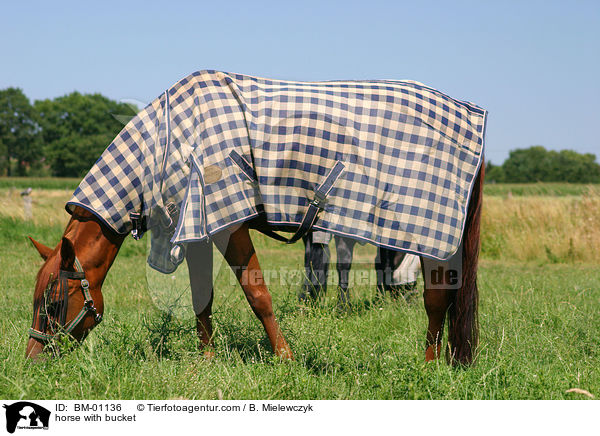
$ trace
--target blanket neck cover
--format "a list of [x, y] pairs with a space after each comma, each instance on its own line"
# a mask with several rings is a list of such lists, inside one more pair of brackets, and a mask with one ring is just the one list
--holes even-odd
[[418, 82], [385, 80], [369, 81], [293, 82], [212, 71], [198, 71], [176, 83], [130, 121], [100, 157], [77, 188], [66, 208], [71, 213], [75, 204], [90, 210], [119, 234], [132, 230], [130, 213], [141, 213], [153, 235], [149, 264], [162, 272], [172, 272], [178, 265], [159, 253], [172, 245], [205, 240], [222, 230], [262, 214], [273, 225], [300, 225], [317, 188], [335, 168], [342, 170], [327, 192], [325, 205], [312, 229], [326, 231], [381, 246], [445, 261], [460, 247], [471, 189], [483, 156], [484, 135], [487, 112], [472, 103], [455, 100]]

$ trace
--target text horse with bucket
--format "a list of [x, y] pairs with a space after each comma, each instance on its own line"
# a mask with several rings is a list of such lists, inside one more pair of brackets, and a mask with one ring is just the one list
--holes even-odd
[[[34, 358], [59, 331], [80, 340], [102, 319], [104, 308], [101, 287], [127, 233], [139, 239], [145, 230], [151, 230], [150, 266], [168, 274], [185, 258], [189, 264], [191, 289], [198, 289], [211, 277], [213, 241], [233, 269], [256, 316], [261, 320], [276, 355], [289, 359], [294, 357], [277, 322], [249, 233], [251, 227], [291, 244], [312, 229], [324, 231], [383, 247], [420, 255], [424, 271], [438, 272], [456, 264], [449, 281], [425, 281], [424, 302], [429, 321], [425, 350], [426, 360], [440, 355], [444, 320], [448, 318], [450, 358], [464, 364], [472, 362], [478, 338], [476, 280], [483, 177], [483, 142], [487, 112], [473, 104], [453, 99], [418, 82], [385, 80], [371, 81], [290, 82], [212, 71], [199, 71], [178, 82], [133, 118], [99, 158], [66, 205], [72, 216], [60, 243], [53, 249], [33, 241], [45, 262], [38, 273], [34, 297], [34, 314], [26, 355]], [[210, 345], [212, 290], [193, 296], [201, 345]], [[277, 231], [293, 232], [288, 239]]]

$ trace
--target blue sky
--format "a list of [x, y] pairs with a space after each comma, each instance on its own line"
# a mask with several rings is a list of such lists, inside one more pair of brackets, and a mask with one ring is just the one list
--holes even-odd
[[85, 93], [99, 92], [113, 99], [148, 102], [179, 79], [198, 69], [214, 69], [289, 80], [372, 79], [410, 79], [420, 81], [459, 99], [473, 101], [491, 112], [487, 131], [486, 154], [489, 160], [500, 164], [512, 149], [540, 144], [552, 149], [571, 149], [600, 155], [600, 108], [600, 1], [463, 1], [455, 2], [349, 1], [214, 1], [206, 2], [127, 2], [11, 2], [0, 7], [0, 88], [19, 86], [33, 100], [60, 96], [75, 90]]

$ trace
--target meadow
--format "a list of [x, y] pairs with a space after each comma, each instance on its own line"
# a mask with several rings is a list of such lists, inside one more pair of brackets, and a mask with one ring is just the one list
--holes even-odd
[[[25, 361], [26, 332], [31, 323], [33, 282], [42, 260], [26, 238], [27, 234], [48, 245], [57, 244], [68, 218], [63, 206], [70, 194], [72, 181], [0, 181], [0, 398], [13, 399], [363, 399], [589, 399], [587, 395], [566, 391], [575, 387], [600, 397], [600, 313], [600, 190], [593, 186], [567, 185], [491, 185], [486, 188], [482, 229], [482, 257], [479, 274], [481, 339], [475, 366], [455, 369], [443, 360], [425, 364], [423, 357], [426, 319], [421, 296], [405, 302], [378, 298], [372, 284], [352, 285], [352, 310], [343, 316], [335, 311], [335, 285], [331, 285], [325, 298], [314, 305], [299, 304], [296, 297], [303, 268], [303, 244], [287, 246], [254, 233], [254, 240], [262, 267], [269, 273], [275, 311], [297, 360], [283, 363], [273, 356], [260, 322], [254, 317], [229, 269], [217, 261], [214, 312], [216, 358], [206, 361], [198, 351], [193, 315], [183, 267], [175, 278], [167, 282], [145, 267], [146, 243], [127, 239], [103, 287], [106, 309], [104, 321], [79, 348], [61, 357], [35, 364]], [[372, 246], [356, 246], [354, 271], [371, 272], [375, 251]], [[19, 190], [34, 184], [32, 220], [25, 220]]]

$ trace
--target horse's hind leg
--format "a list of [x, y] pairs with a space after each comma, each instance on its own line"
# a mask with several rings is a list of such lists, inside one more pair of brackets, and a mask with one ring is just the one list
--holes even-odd
[[442, 341], [446, 314], [456, 291], [449, 289], [440, 289], [432, 284], [430, 275], [432, 271], [436, 271], [439, 263], [428, 259], [421, 258], [424, 281], [424, 302], [426, 311], [428, 318], [428, 327], [426, 339], [425, 361], [431, 361], [437, 359], [441, 353]]
[[274, 315], [271, 296], [266, 286], [250, 235], [248, 225], [243, 223], [239, 228], [229, 235], [229, 240], [224, 250], [217, 244], [223, 255], [233, 270], [242, 287], [248, 301], [253, 311], [263, 325], [275, 354], [283, 358], [293, 359], [293, 354], [282, 333]]
[[339, 278], [338, 293], [338, 309], [343, 311], [349, 308], [350, 298], [348, 289], [349, 285], [349, 273], [352, 265], [353, 257], [353, 251], [356, 240], [343, 237], [336, 235], [335, 240], [337, 259], [336, 265]]
[[324, 232], [314, 232], [310, 232], [302, 238], [305, 245], [305, 255], [304, 259], [305, 269], [305, 278], [302, 291], [299, 296], [299, 301], [316, 300], [327, 292], [327, 282], [329, 274], [329, 265], [330, 253], [328, 244], [331, 236]]
[[399, 266], [404, 258], [405, 254], [394, 250], [378, 247], [377, 252], [377, 256], [375, 262], [375, 268], [377, 276], [377, 291], [382, 298], [388, 292], [393, 299], [397, 299], [403, 294], [401, 287], [394, 284], [394, 272]]

